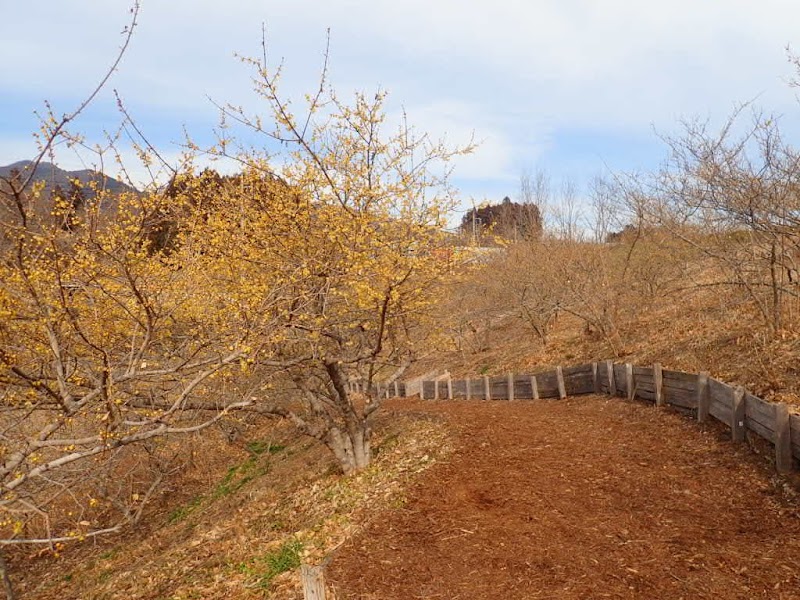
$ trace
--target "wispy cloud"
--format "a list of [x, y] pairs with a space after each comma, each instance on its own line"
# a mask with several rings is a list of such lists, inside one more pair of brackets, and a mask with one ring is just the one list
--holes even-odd
[[[651, 130], [673, 131], [678, 117], [697, 114], [721, 121], [736, 103], [753, 99], [778, 112], [793, 115], [797, 110], [794, 91], [782, 80], [791, 73], [783, 50], [788, 43], [800, 47], [800, 4], [793, 0], [676, 0], [659, 3], [618, 0], [407, 0], [400, 2], [385, 0], [233, 0], [223, 3], [207, 0], [144, 1], [138, 30], [127, 56], [112, 81], [154, 142], [167, 145], [181, 138], [183, 124], [200, 135], [215, 123], [215, 111], [207, 97], [260, 109], [249, 89], [249, 73], [232, 55], [260, 53], [261, 22], [266, 23], [273, 66], [285, 59], [284, 90], [294, 99], [315, 87], [325, 47], [325, 30], [331, 28], [331, 81], [344, 95], [354, 89], [389, 89], [391, 113], [406, 107], [413, 125], [461, 144], [473, 133], [483, 143], [476, 153], [458, 163], [456, 174], [468, 194], [494, 194], [511, 186], [521, 168], [539, 163], [580, 178], [607, 164], [614, 169], [653, 163], [658, 145]], [[23, 145], [17, 146], [33, 106], [48, 96], [59, 106], [69, 105], [91, 88], [119, 45], [127, 16], [124, 2], [65, 0], [55, 3], [7, 3], [0, 26], [0, 54], [19, 58], [0, 63], [0, 78], [13, 93], [1, 98], [0, 163], [19, 158]], [[90, 129], [114, 112], [111, 92], [103, 97]]]

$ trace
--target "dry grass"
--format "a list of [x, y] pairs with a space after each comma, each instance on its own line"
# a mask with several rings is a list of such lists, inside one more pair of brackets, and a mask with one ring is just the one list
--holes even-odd
[[719, 380], [742, 385], [757, 395], [766, 399], [785, 402], [800, 407], [800, 330], [787, 330], [772, 339], [765, 336], [757, 314], [749, 303], [732, 301], [708, 289], [687, 294], [675, 294], [653, 299], [640, 298], [635, 306], [622, 306], [617, 318], [619, 353], [616, 357], [606, 339], [596, 333], [588, 333], [582, 320], [562, 313], [555, 322], [546, 346], [512, 313], [496, 319], [482, 332], [484, 349], [478, 350], [465, 343], [460, 351], [444, 343], [437, 352], [415, 366], [415, 373], [448, 369], [455, 376], [497, 375], [507, 372], [534, 372], [557, 366], [611, 359], [645, 365], [660, 362], [665, 368], [690, 372], [708, 371]]
[[286, 426], [275, 426], [257, 431], [258, 444], [222, 445], [210, 442], [201, 450], [205, 457], [179, 481], [176, 488], [151, 507], [146, 526], [117, 537], [68, 549], [59, 556], [15, 556], [12, 566], [22, 598], [46, 599], [91, 598], [95, 599], [142, 598], [184, 599], [197, 598], [270, 598], [289, 599], [301, 597], [296, 569], [300, 559], [319, 563], [382, 508], [402, 505], [404, 485], [451, 450], [447, 430], [439, 421], [384, 414], [377, 425], [377, 456], [371, 467], [353, 478], [339, 476], [325, 448], [295, 435]]

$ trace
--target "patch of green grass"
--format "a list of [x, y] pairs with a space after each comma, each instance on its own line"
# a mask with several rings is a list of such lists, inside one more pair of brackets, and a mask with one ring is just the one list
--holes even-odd
[[238, 570], [242, 573], [255, 580], [255, 584], [262, 590], [268, 590], [274, 578], [283, 573], [300, 567], [303, 545], [299, 540], [291, 539], [282, 544], [279, 548], [260, 557], [255, 558], [248, 562], [239, 565]]
[[230, 468], [220, 483], [216, 486], [210, 497], [214, 500], [233, 494], [243, 487], [244, 485], [269, 471], [269, 464], [259, 462], [257, 454], [252, 456], [239, 465]]
[[228, 496], [236, 492], [249, 482], [268, 472], [269, 468], [268, 462], [259, 459], [262, 454], [272, 455], [283, 450], [285, 446], [261, 440], [257, 440], [247, 444], [247, 449], [251, 455], [241, 464], [229, 468], [225, 475], [208, 496], [200, 495], [196, 496], [185, 505], [175, 508], [168, 517], [168, 523], [173, 524], [183, 521], [198, 508], [208, 497], [212, 501]]
[[167, 521], [171, 524], [179, 522], [186, 518], [200, 506], [203, 500], [203, 496], [199, 495], [193, 498], [185, 505], [175, 508], [170, 514]]
[[99, 583], [105, 583], [109, 581], [113, 575], [113, 570], [111, 569], [110, 569], [102, 571], [97, 578]]
[[254, 455], [260, 455], [265, 453], [270, 454], [275, 454], [285, 449], [285, 446], [280, 444], [275, 444], [265, 440], [254, 440], [246, 444], [246, 450]]

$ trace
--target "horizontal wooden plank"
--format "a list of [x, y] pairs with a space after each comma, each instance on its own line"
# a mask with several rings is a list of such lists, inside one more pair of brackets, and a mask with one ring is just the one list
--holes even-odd
[[674, 389], [665, 393], [665, 400], [667, 404], [688, 409], [697, 409], [697, 398], [696, 393], [683, 390], [676, 390]]
[[775, 435], [774, 431], [760, 423], [745, 416], [745, 425], [746, 429], [757, 434], [760, 437], [773, 443], [775, 440]]
[[712, 404], [715, 402], [720, 403], [727, 407], [732, 409], [733, 405], [733, 397], [734, 391], [733, 387], [718, 381], [712, 378], [710, 378], [708, 382], [709, 388], [709, 393]]
[[591, 371], [589, 374], [573, 375], [568, 378], [565, 378], [565, 387], [568, 395], [577, 395], [591, 393], [594, 391], [594, 383]]
[[663, 370], [663, 377], [665, 382], [670, 381], [670, 382], [696, 384], [698, 374], [681, 372], [679, 371]]
[[790, 418], [791, 437], [794, 456], [800, 461], [800, 415], [792, 414]]
[[745, 412], [746, 416], [758, 421], [774, 430], [775, 414], [775, 404], [763, 400], [749, 393], [745, 394]]
[[636, 390], [643, 390], [651, 392], [655, 392], [655, 386], [653, 382], [643, 382], [635, 379], [634, 383]]
[[688, 391], [696, 393], [697, 387], [697, 380], [691, 382], [685, 381], [681, 381], [669, 379], [665, 379], [663, 383], [665, 388]]
[[655, 401], [655, 393], [651, 391], [643, 390], [636, 390], [636, 397], [646, 401], [653, 402]]
[[527, 379], [521, 379], [521, 377], [515, 377], [514, 384], [514, 393], [515, 399], [533, 399], [531, 380], [529, 375], [526, 376], [523, 376]]
[[435, 388], [436, 382], [432, 381], [423, 381], [422, 384], [423, 394], [424, 398], [429, 399], [433, 398], [435, 394]]
[[482, 379], [469, 379], [470, 391], [470, 397], [474, 399], [484, 399], [485, 397], [484, 383]]
[[553, 388], [548, 387], [546, 388], [539, 388], [539, 396], [544, 399], [549, 398], [559, 398], [559, 391], [557, 387]]
[[509, 399], [508, 388], [508, 384], [507, 380], [503, 379], [498, 381], [493, 378], [490, 382], [491, 386], [491, 398], [494, 400]]
[[769, 441], [774, 443], [775, 439], [775, 407], [769, 403], [747, 392], [744, 399], [745, 403], [745, 424], [746, 428], [757, 433], [761, 437]]
[[712, 402], [710, 406], [709, 413], [715, 418], [730, 428], [733, 410], [732, 407], [719, 402]]
[[573, 375], [589, 374], [590, 376], [592, 373], [592, 363], [573, 366], [563, 368], [563, 372], [565, 379]]
[[634, 380], [636, 384], [640, 385], [644, 385], [654, 387], [655, 382], [654, 378], [652, 374], [648, 375], [641, 375], [643, 374], [638, 375], [634, 373]]
[[680, 383], [676, 385], [672, 382], [664, 381], [664, 393], [667, 394], [671, 393], [689, 395], [697, 395], [697, 384]]
[[452, 384], [453, 396], [466, 396], [467, 384], [467, 380], [453, 380]]
[[557, 387], [557, 377], [555, 371], [548, 371], [544, 372], [535, 374], [537, 378], [537, 383], [541, 389], [541, 387]]
[[652, 367], [633, 366], [633, 374], [635, 378], [643, 376], [652, 378], [654, 376], [654, 372]]

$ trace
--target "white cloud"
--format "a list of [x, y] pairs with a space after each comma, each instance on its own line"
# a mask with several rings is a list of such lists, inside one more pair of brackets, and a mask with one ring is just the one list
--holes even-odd
[[[390, 102], [407, 106], [412, 123], [435, 134], [447, 132], [452, 142], [463, 142], [473, 130], [483, 146], [456, 169], [458, 178], [506, 180], [547, 152], [562, 130], [648, 135], [651, 125], [668, 130], [681, 115], [725, 115], [735, 103], [755, 98], [780, 112], [797, 111], [793, 93], [780, 79], [790, 73], [783, 48], [790, 43], [800, 48], [800, 4], [793, 0], [676, 0], [660, 3], [625, 0], [334, 0], [227, 0], [144, 0], [138, 32], [112, 85], [118, 87], [145, 128], [167, 129], [185, 122], [201, 127], [214, 122], [214, 111], [205, 96], [257, 107], [249, 91], [248, 72], [232, 58], [233, 53], [258, 54], [261, 21], [267, 25], [273, 62], [286, 58], [285, 89], [294, 96], [315, 86], [328, 26], [332, 31], [332, 79], [341, 90], [372, 89], [380, 84], [391, 92]], [[126, 22], [125, 1], [64, 0], [50, 3], [6, 3], [0, 27], [0, 54], [20, 58], [0, 63], [0, 78], [19, 98], [81, 97], [93, 84], [121, 42], [120, 31]]]

